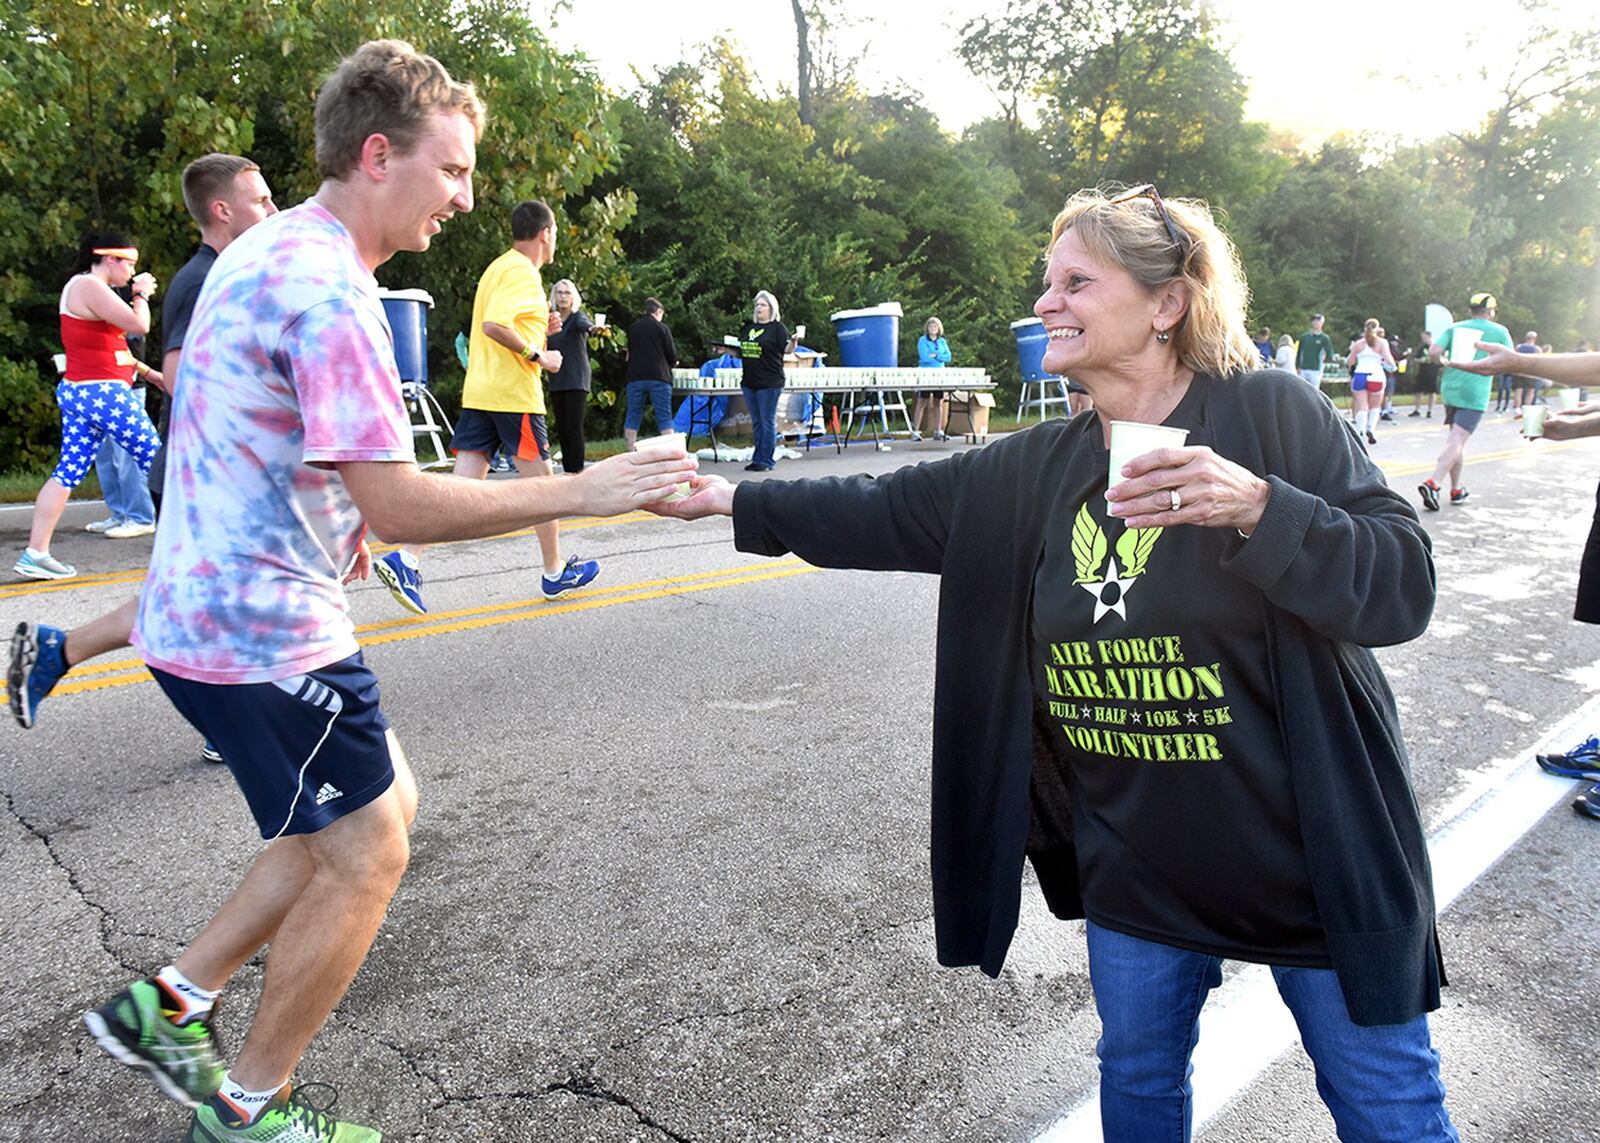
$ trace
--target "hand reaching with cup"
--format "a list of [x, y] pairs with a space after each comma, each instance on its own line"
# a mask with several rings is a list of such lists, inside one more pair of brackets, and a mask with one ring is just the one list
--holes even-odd
[[555, 310], [551, 310], [548, 316], [547, 325], [547, 336], [553, 336], [559, 333], [563, 327], [563, 320], [559, 311]]
[[1260, 521], [1270, 495], [1270, 485], [1241, 466], [1217, 454], [1206, 445], [1157, 449], [1134, 457], [1123, 469], [1128, 475], [1106, 492], [1110, 515], [1124, 520], [1129, 528], [1167, 527], [1180, 524], [1234, 528], [1248, 536]]
[[1575, 409], [1549, 413], [1544, 419], [1542, 436], [1555, 441], [1576, 439], [1584, 437], [1600, 435], [1600, 404], [1584, 404]]
[[735, 486], [721, 476], [696, 474], [690, 481], [690, 494], [684, 499], [655, 501], [644, 506], [646, 510], [661, 516], [687, 520], [699, 519], [714, 515], [731, 516]]
[[155, 277], [149, 272], [141, 272], [134, 277], [130, 284], [130, 288], [136, 297], [152, 298], [158, 288], [158, 283]]
[[1528, 375], [1528, 367], [1537, 361], [1536, 355], [1518, 353], [1512, 348], [1498, 343], [1479, 340], [1476, 348], [1485, 355], [1472, 361], [1448, 361], [1449, 367], [1460, 371], [1492, 376], [1506, 373]]

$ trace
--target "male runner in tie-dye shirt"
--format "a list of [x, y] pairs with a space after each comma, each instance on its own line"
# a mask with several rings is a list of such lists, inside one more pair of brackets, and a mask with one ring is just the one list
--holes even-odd
[[[497, 534], [570, 514], [614, 515], [666, 496], [695, 466], [679, 449], [627, 454], [577, 476], [489, 484], [425, 476], [416, 468], [389, 334], [372, 272], [399, 250], [425, 250], [446, 219], [473, 206], [471, 180], [483, 110], [471, 88], [454, 82], [437, 62], [394, 40], [365, 44], [330, 76], [316, 101], [316, 150], [324, 182], [313, 200], [258, 225], [220, 255], [197, 304], [174, 409], [165, 506], [134, 636], [161, 687], [185, 716], [219, 746], [268, 844], [235, 894], [177, 959], [154, 980], [139, 981], [85, 1017], [98, 1042], [117, 1059], [149, 1070], [168, 1094], [196, 1107], [189, 1139], [213, 1142], [291, 1137], [309, 1143], [368, 1143], [377, 1132], [333, 1119], [290, 1098], [288, 1080], [305, 1049], [360, 967], [406, 865], [417, 787], [379, 704], [377, 683], [357, 647], [340, 580], [367, 570], [366, 525], [390, 540], [432, 542]], [[236, 970], [270, 942], [263, 992], [244, 1049], [223, 1074], [206, 1021], [214, 997]]]

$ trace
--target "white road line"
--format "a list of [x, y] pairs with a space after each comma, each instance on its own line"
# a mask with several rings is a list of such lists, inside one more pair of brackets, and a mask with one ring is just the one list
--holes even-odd
[[[1527, 752], [1490, 769], [1497, 776], [1475, 799], [1455, 812], [1428, 837], [1437, 908], [1442, 914], [1559, 802], [1571, 795], [1573, 783], [1544, 774], [1533, 759], [1533, 754], [1561, 749], [1593, 732], [1600, 713], [1599, 696], [1578, 709], [1539, 739]], [[1200, 1039], [1194, 1055], [1194, 1132], [1197, 1137], [1208, 1121], [1259, 1078], [1282, 1055], [1299, 1044], [1298, 1032], [1266, 966], [1252, 965], [1230, 976], [1209, 998], [1200, 1018]], [[1035, 1143], [1097, 1143], [1101, 1138], [1098, 1093], [1092, 1093], [1035, 1135]]]

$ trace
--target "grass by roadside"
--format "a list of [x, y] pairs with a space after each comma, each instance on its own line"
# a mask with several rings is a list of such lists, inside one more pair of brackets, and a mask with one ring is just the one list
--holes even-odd
[[[53, 470], [53, 466], [34, 469], [14, 469], [0, 474], [0, 503], [31, 503]], [[96, 475], [91, 471], [84, 481], [72, 491], [71, 497], [75, 500], [98, 499], [103, 496]]]

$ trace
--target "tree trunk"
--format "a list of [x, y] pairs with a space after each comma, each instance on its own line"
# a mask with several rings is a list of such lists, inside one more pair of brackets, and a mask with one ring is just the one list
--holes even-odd
[[811, 100], [811, 58], [809, 46], [809, 25], [801, 0], [791, 0], [797, 33], [797, 95], [800, 121], [807, 126], [813, 126]]

